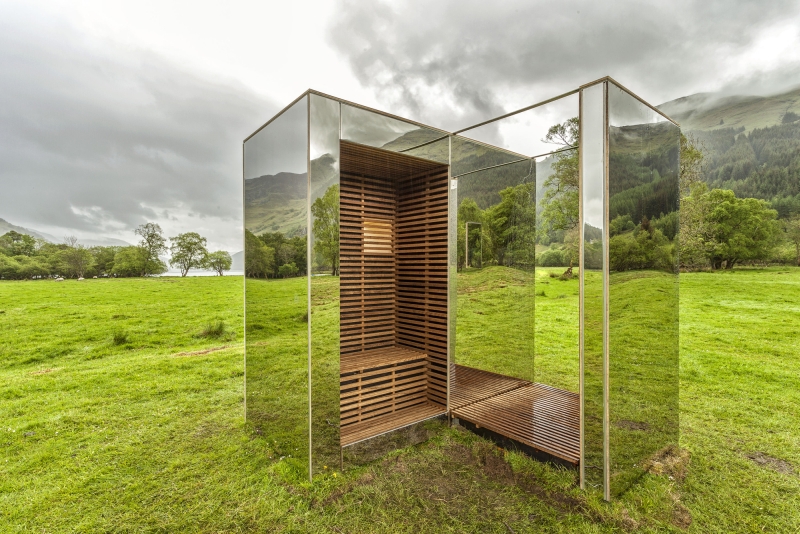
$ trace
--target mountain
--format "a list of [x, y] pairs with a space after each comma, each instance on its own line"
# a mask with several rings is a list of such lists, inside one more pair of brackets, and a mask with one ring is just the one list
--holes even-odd
[[51, 235], [22, 227], [14, 225], [0, 218], [0, 235], [3, 235], [11, 231], [32, 236], [33, 237], [43, 239], [47, 241], [55, 243], [60, 241], [58, 239]]
[[800, 213], [800, 87], [780, 94], [768, 96], [723, 96], [711, 93], [700, 93], [662, 104], [659, 108], [682, 125], [682, 132], [695, 139], [704, 152], [704, 180], [710, 187], [733, 190], [738, 197], [750, 197], [768, 200], [781, 218]]
[[244, 271], [244, 251], [240, 251], [231, 255], [232, 259], [232, 263], [231, 270], [236, 271]]
[[750, 96], [744, 95], [726, 96], [716, 93], [699, 93], [674, 100], [657, 106], [662, 111], [680, 124], [684, 131], [711, 131], [729, 128], [740, 129], [745, 133], [757, 128], [762, 128], [782, 124], [789, 116], [798, 115], [794, 120], [800, 119], [800, 86], [787, 92], [770, 96]]

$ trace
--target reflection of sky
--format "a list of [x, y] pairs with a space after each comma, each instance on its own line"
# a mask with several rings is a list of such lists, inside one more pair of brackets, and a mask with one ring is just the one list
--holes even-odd
[[538, 107], [486, 125], [460, 133], [461, 135], [529, 156], [544, 154], [563, 147], [541, 141], [551, 126], [562, 123], [571, 118], [578, 116], [578, 95], [574, 94]]
[[603, 147], [604, 131], [603, 108], [603, 94], [602, 83], [583, 90], [583, 123], [582, 127], [583, 133], [582, 155], [583, 177], [582, 199], [583, 203], [583, 215], [585, 224], [600, 228], [604, 227], [603, 201], [604, 181], [604, 168]]
[[614, 84], [609, 82], [609, 122], [610, 126], [627, 126], [654, 123], [667, 120], [665, 118]]
[[304, 97], [245, 143], [244, 156], [245, 180], [266, 175], [274, 175], [282, 172], [305, 173], [307, 169], [307, 102]]
[[342, 139], [351, 141], [366, 145], [379, 147], [402, 136], [406, 133], [419, 129], [419, 126], [401, 121], [365, 110], [342, 104]]
[[336, 166], [338, 164], [339, 142], [339, 102], [316, 95], [311, 94], [310, 113], [310, 159], [313, 160], [325, 154], [330, 154], [337, 158]]

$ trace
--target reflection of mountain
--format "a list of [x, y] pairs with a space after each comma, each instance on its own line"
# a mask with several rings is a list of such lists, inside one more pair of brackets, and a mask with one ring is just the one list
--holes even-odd
[[[386, 143], [381, 148], [392, 151], [401, 151], [433, 140], [443, 136], [442, 132], [421, 128], [404, 133], [396, 139]], [[447, 153], [446, 148], [446, 141], [444, 144], [444, 151], [437, 147], [436, 150], [446, 157]], [[437, 158], [435, 161], [439, 161]]]
[[678, 206], [678, 180], [679, 144], [678, 129], [668, 121], [662, 123], [614, 127], [609, 128], [609, 218], [613, 219], [619, 215], [629, 215], [638, 223], [644, 215], [651, 219], [674, 211]]
[[[308, 178], [306, 174], [281, 172], [275, 175], [268, 175], [245, 180], [245, 227], [256, 235], [266, 232], [280, 232], [289, 237], [306, 234], [307, 221], [307, 200]], [[310, 161], [312, 201], [323, 194], [335, 181], [337, 177], [336, 160], [329, 153]]]
[[287, 173], [283, 172], [275, 175], [267, 175], [256, 178], [245, 180], [245, 228], [257, 235], [266, 232], [281, 232], [291, 236], [303, 234], [305, 229], [307, 217], [307, 174]]

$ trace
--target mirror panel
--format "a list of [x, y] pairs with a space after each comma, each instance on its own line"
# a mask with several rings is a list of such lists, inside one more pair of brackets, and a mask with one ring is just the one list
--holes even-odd
[[339, 362], [340, 303], [339, 292], [340, 173], [340, 145], [339, 140], [340, 118], [340, 102], [311, 93], [310, 98], [309, 136], [310, 232], [309, 262], [310, 268], [311, 393], [312, 473], [329, 472], [338, 468], [340, 463], [339, 398], [340, 367]]
[[341, 117], [342, 121], [341, 134], [341, 139], [361, 144], [397, 152], [403, 151], [434, 140], [446, 136], [446, 132], [421, 126], [350, 105], [342, 104]]
[[[267, 453], [272, 459], [288, 463], [299, 479], [307, 479], [309, 463], [308, 311], [307, 244], [308, 227], [308, 100], [303, 97], [244, 143], [245, 289], [245, 396], [246, 418], [267, 441]], [[288, 273], [280, 267], [291, 262], [297, 269]]]
[[618, 496], [643, 475], [648, 464], [668, 447], [678, 445], [678, 272], [676, 255], [678, 229], [680, 132], [678, 127], [613, 83], [609, 83], [608, 104], [609, 128], [608, 132], [609, 256], [608, 378], [609, 386], [609, 434], [611, 495]]
[[604, 278], [603, 269], [605, 253], [604, 231], [605, 177], [605, 82], [585, 88], [581, 91], [581, 137], [580, 141], [581, 191], [580, 201], [582, 236], [580, 251], [580, 297], [582, 304], [580, 336], [582, 391], [582, 444], [581, 475], [582, 487], [605, 491], [604, 442], [604, 342], [605, 338], [604, 317]]
[[[461, 132], [458, 135], [513, 152], [531, 156], [544, 155], [563, 148], [565, 144], [575, 145], [577, 141], [578, 92], [496, 121]], [[553, 127], [565, 124], [573, 124], [573, 131], [552, 130], [552, 135], [548, 135]]]

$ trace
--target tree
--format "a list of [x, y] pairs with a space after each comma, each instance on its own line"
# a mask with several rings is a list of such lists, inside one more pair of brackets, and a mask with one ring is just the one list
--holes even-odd
[[692, 187], [701, 182], [704, 171], [704, 146], [693, 136], [686, 136], [681, 133], [680, 144], [680, 154], [679, 187], [681, 197], [685, 197], [691, 194]]
[[799, 267], [800, 265], [800, 215], [796, 215], [788, 219], [783, 221], [784, 227], [788, 241], [794, 245], [796, 254], [796, 262]]
[[296, 276], [298, 272], [298, 268], [295, 263], [291, 262], [293, 263], [285, 264], [279, 267], [278, 272], [281, 277], [286, 278]]
[[191, 268], [198, 268], [203, 266], [208, 252], [206, 248], [207, 240], [195, 232], [186, 232], [170, 238], [171, 243], [170, 250], [171, 254], [170, 265], [179, 267], [182, 277], [185, 277]]
[[101, 246], [97, 246], [89, 249], [93, 256], [95, 261], [95, 272], [99, 275], [108, 275], [113, 272], [115, 255], [120, 251], [122, 247], [114, 246], [105, 247]]
[[274, 271], [275, 252], [274, 248], [268, 246], [258, 237], [248, 230], [245, 230], [245, 249], [244, 254], [245, 272], [245, 276], [255, 278], [262, 278], [266, 277]]
[[143, 248], [136, 246], [128, 246], [120, 249], [114, 256], [113, 265], [111, 272], [114, 276], [129, 277], [144, 276], [146, 269], [146, 263], [147, 259], [146, 252]]
[[59, 253], [62, 266], [69, 276], [74, 276], [78, 278], [83, 278], [86, 271], [94, 265], [94, 259], [90, 251], [80, 244], [75, 236], [68, 236], [64, 238], [65, 249]]
[[9, 256], [33, 256], [36, 251], [37, 247], [36, 239], [31, 236], [25, 234], [21, 234], [12, 230], [0, 237], [0, 248]]
[[215, 251], [207, 255], [205, 261], [204, 266], [208, 269], [216, 271], [219, 276], [223, 276], [223, 272], [231, 269], [232, 261], [230, 254], [226, 251]]
[[327, 189], [324, 195], [316, 199], [310, 208], [314, 219], [313, 223], [314, 243], [314, 252], [323, 260], [325, 265], [330, 266], [332, 276], [337, 276], [339, 272], [339, 200], [340, 196], [338, 183]]
[[713, 224], [713, 235], [716, 243], [711, 252], [710, 257], [713, 269], [721, 268], [724, 261], [726, 269], [730, 269], [741, 261], [766, 259], [776, 244], [780, 231], [776, 211], [770, 208], [766, 201], [753, 198], [736, 198], [734, 192], [729, 190], [715, 189], [707, 193], [708, 201], [713, 208], [707, 220]]
[[556, 160], [552, 165], [553, 173], [544, 180], [543, 185], [544, 192], [542, 200], [543, 208], [540, 215], [543, 234], [561, 230], [571, 230], [579, 224], [579, 156], [578, 152], [579, 130], [579, 121], [576, 116], [560, 124], [552, 126], [543, 140], [544, 142], [554, 144], [563, 149], [569, 149], [555, 155]]
[[143, 237], [138, 246], [145, 252], [145, 258], [144, 275], [151, 275], [160, 274], [168, 270], [163, 261], [158, 256], [167, 252], [166, 241], [162, 234], [162, 230], [158, 224], [154, 223], [147, 223], [141, 225], [135, 230], [135, 234]]

